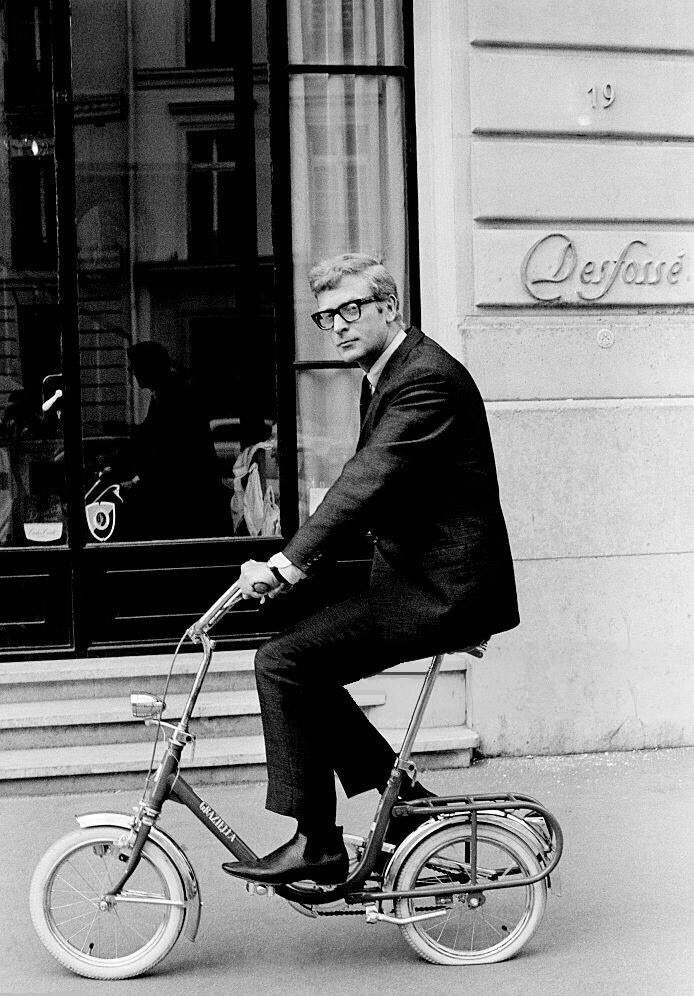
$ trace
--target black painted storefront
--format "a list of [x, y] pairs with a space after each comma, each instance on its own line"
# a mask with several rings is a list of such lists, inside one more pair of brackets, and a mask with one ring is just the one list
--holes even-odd
[[[189, 21], [187, 58], [192, 69], [132, 71], [137, 91], [95, 94], [86, 87], [79, 61], [91, 43], [84, 8], [67, 0], [37, 0], [33, 7], [36, 44], [42, 46], [41, 58], [22, 74], [13, 63], [5, 66], [5, 102], [8, 136], [40, 133], [39, 161], [52, 181], [40, 189], [55, 197], [55, 234], [42, 228], [46, 258], [22, 264], [15, 237], [12, 268], [4, 264], [3, 290], [23, 349], [24, 386], [37, 409], [60, 386], [65, 395], [28, 437], [4, 442], [10, 468], [24, 467], [27, 487], [61, 495], [62, 535], [28, 539], [19, 502], [15, 500], [13, 541], [0, 548], [0, 656], [44, 658], [61, 656], [118, 654], [173, 646], [187, 626], [233, 581], [244, 559], [265, 559], [284, 544], [280, 536], [214, 536], [94, 541], [87, 528], [84, 495], [107, 448], [108, 424], [86, 416], [97, 395], [108, 405], [108, 378], [125, 393], [125, 347], [132, 338], [127, 311], [128, 296], [144, 295], [165, 332], [184, 311], [187, 327], [209, 337], [210, 350], [198, 363], [210, 385], [215, 377], [215, 345], [228, 330], [254, 329], [258, 355], [271, 360], [262, 373], [265, 410], [250, 413], [277, 424], [277, 457], [282, 535], [291, 535], [299, 523], [296, 377], [303, 369], [332, 370], [339, 362], [299, 360], [295, 357], [291, 224], [289, 82], [291, 73], [284, 5], [268, 3], [266, 40], [271, 170], [264, 175], [271, 204], [269, 251], [259, 245], [257, 136], [257, 40], [251, 3], [240, 5], [233, 26], [234, 43], [226, 53], [206, 46]], [[105, 241], [93, 258], [84, 252], [76, 218], [102, 182], [124, 187], [113, 199], [115, 213], [136, 209], [126, 177], [100, 179], [80, 166], [82, 128], [88, 125], [88, 142], [98, 143], [106, 132], [101, 126], [119, 122], [126, 137], [130, 98], [144, 101], [167, 85], [191, 92], [204, 83], [215, 99], [169, 100], [170, 111], [184, 122], [206, 112], [220, 135], [233, 132], [239, 145], [234, 166], [234, 246], [185, 258], [143, 259]], [[359, 549], [352, 548], [315, 584], [283, 606], [244, 605], [219, 627], [224, 646], [253, 646], [326, 593], [347, 590], [365, 576], [368, 541]], [[401, 80], [406, 98], [410, 276], [417, 275], [411, 22], [410, 3], [404, 3], [405, 55], [401, 65], [386, 69]], [[302, 65], [301, 73], [374, 73], [374, 66]], [[17, 34], [27, 34], [26, 10], [17, 2], [7, 4], [5, 31], [12, 38], [12, 18], [24, 19]], [[90, 318], [109, 301], [117, 317], [109, 328]], [[253, 397], [251, 373], [237, 377], [236, 391]], [[91, 348], [99, 358], [98, 391], [88, 374]], [[416, 319], [418, 308], [416, 279], [411, 279], [410, 312]], [[233, 76], [234, 100], [224, 100], [225, 73]], [[6, 357], [7, 387], [13, 387], [11, 359]], [[250, 354], [244, 367], [250, 371], [259, 358]], [[117, 16], [126, 16], [133, 4], [123, 5]], [[41, 511], [32, 514], [40, 526]]]

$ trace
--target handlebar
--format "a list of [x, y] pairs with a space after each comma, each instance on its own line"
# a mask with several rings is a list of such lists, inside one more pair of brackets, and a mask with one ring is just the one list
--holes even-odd
[[186, 632], [193, 642], [199, 642], [202, 635], [207, 633], [229, 610], [243, 598], [239, 584], [236, 582], [219, 597], [213, 604]]
[[[211, 628], [218, 623], [233, 606], [244, 598], [238, 581], [232, 584], [186, 632], [194, 643], [200, 642], [201, 635], [208, 633]], [[256, 582], [253, 586], [254, 591], [259, 595], [265, 595], [272, 590], [270, 586], [262, 582]]]

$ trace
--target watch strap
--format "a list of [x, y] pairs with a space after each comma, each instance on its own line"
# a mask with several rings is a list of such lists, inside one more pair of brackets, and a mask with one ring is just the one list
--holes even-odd
[[276, 566], [268, 564], [268, 567], [280, 584], [286, 585], [291, 587], [291, 583], [284, 577]]

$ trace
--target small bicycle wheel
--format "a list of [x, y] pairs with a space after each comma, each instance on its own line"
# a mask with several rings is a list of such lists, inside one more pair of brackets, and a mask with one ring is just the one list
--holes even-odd
[[[55, 843], [41, 859], [33, 875], [30, 893], [31, 916], [39, 938], [52, 956], [71, 971], [89, 978], [104, 980], [134, 977], [152, 968], [171, 950], [179, 936], [185, 917], [185, 893], [179, 874], [169, 857], [154, 842], [146, 841], [138, 866], [123, 890], [123, 898], [103, 909], [99, 902], [122, 875], [124, 866], [118, 857], [123, 828], [102, 826], [75, 831]], [[167, 901], [182, 904], [167, 906]]]
[[[532, 935], [541, 921], [546, 903], [547, 888], [545, 879], [535, 884], [444, 896], [401, 899], [396, 901], [396, 915], [401, 917], [440, 911], [444, 915], [403, 925], [401, 929], [406, 940], [421, 957], [433, 963], [447, 965], [491, 964], [505, 960], [516, 954]], [[395, 882], [395, 890], [407, 890], [432, 886], [470, 883], [471, 853], [471, 831], [469, 823], [442, 827], [419, 844], [404, 862]], [[541, 869], [538, 860], [528, 846], [509, 830], [480, 822], [477, 833], [477, 880], [479, 885], [540, 874]]]

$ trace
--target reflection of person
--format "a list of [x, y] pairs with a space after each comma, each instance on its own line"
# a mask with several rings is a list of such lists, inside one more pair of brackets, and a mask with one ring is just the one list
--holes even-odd
[[[493, 453], [483, 403], [469, 372], [420, 330], [402, 327], [395, 281], [375, 259], [353, 253], [323, 263], [313, 269], [309, 279], [320, 309], [312, 318], [327, 332], [343, 359], [357, 362], [366, 373], [364, 385], [368, 392], [357, 450], [316, 510], [280, 553], [264, 564], [252, 560], [243, 565], [240, 583], [245, 597], [261, 597], [252, 587], [260, 581], [274, 596], [283, 590], [282, 582], [295, 583], [356, 527], [370, 529], [376, 542], [368, 590], [311, 615], [260, 648], [255, 661], [266, 744], [268, 775], [267, 809], [298, 819], [297, 833], [290, 841], [250, 867], [237, 862], [223, 866], [232, 874], [257, 881], [286, 882], [308, 877], [325, 882], [338, 880], [347, 874], [347, 856], [336, 818], [335, 771], [348, 796], [385, 786], [396, 756], [390, 746], [368, 721], [342, 686], [406, 660], [468, 645], [518, 624], [513, 567], [499, 498]], [[397, 844], [419, 821], [403, 817], [387, 830], [386, 840]], [[428, 794], [417, 782], [403, 789], [403, 799]]]
[[12, 441], [38, 437], [41, 433], [41, 421], [25, 390], [21, 389], [11, 391], [8, 397], [7, 405], [0, 423], [0, 437], [4, 437]]
[[120, 482], [134, 532], [144, 537], [216, 535], [221, 531], [224, 499], [209, 423], [203, 407], [180, 372], [173, 367], [166, 349], [161, 343], [149, 341], [136, 344], [127, 349], [130, 367], [140, 387], [151, 390], [151, 397], [146, 417], [133, 434], [130, 461], [131, 478]]

